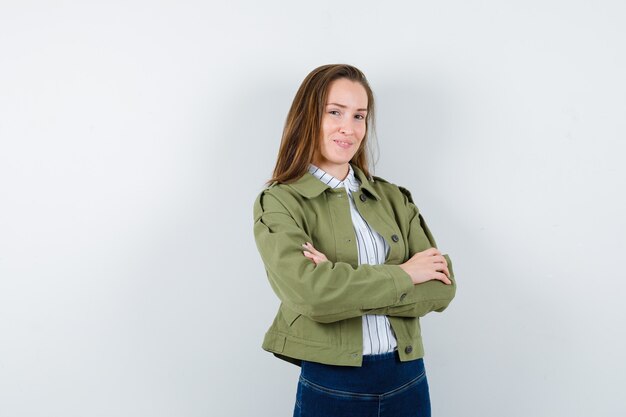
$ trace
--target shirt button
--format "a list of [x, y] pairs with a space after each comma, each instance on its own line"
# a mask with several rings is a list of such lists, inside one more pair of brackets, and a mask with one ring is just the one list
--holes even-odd
[[391, 238], [393, 242], [397, 242], [399, 241], [399, 237], [395, 234], [391, 236]]
[[411, 345], [409, 345], [405, 347], [405, 353], [409, 354], [411, 353], [413, 349]]
[[369, 258], [370, 263], [372, 263], [376, 260], [374, 258]]
[[367, 197], [366, 198], [365, 194], [361, 194], [360, 196], [360, 200], [364, 202], [366, 201]]
[[400, 301], [403, 301], [406, 297], [407, 294], [406, 293], [402, 293], [400, 297]]
[[343, 194], [337, 194], [337, 198], [342, 198]]

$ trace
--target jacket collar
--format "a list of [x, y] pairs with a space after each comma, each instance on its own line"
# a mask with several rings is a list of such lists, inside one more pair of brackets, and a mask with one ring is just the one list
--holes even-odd
[[[330, 187], [324, 183], [307, 171], [304, 175], [294, 182], [287, 185], [306, 198], [313, 198], [319, 195]], [[361, 188], [366, 191], [377, 200], [381, 200], [373, 186], [373, 180], [368, 179], [361, 169], [360, 169], [355, 165], [351, 164], [356, 177], [361, 182]]]
[[344, 180], [340, 180], [329, 173], [320, 168], [310, 162], [308, 170], [311, 174], [327, 185], [332, 188], [344, 187], [351, 192], [359, 191], [358, 190], [360, 187], [360, 181], [356, 178], [352, 165], [349, 165], [349, 170], [347, 175]]

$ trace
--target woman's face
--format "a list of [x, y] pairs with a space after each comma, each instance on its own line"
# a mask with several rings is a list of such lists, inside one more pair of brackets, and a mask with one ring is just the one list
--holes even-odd
[[332, 81], [329, 88], [325, 110], [322, 119], [322, 136], [320, 146], [313, 163], [327, 172], [331, 172], [339, 169], [343, 170], [358, 150], [366, 132], [366, 121], [368, 102], [366, 90], [360, 83], [343, 78]]

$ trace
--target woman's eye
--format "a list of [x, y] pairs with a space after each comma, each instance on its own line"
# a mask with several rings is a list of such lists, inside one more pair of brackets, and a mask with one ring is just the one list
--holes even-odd
[[354, 116], [359, 120], [363, 120], [364, 118], [364, 116], [359, 114], [359, 115]]
[[338, 113], [340, 112], [336, 110], [332, 110], [328, 112], [331, 114], [336, 115], [340, 114]]

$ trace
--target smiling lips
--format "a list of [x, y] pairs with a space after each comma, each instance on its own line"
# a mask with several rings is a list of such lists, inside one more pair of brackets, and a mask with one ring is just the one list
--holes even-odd
[[347, 141], [333, 140], [339, 147], [346, 149], [353, 145], [352, 144], [352, 143]]

